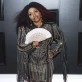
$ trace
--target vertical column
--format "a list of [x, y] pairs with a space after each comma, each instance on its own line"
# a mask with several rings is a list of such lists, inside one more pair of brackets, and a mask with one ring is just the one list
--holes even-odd
[[5, 60], [5, 36], [4, 32], [0, 32], [0, 65], [5, 65], [6, 61]]

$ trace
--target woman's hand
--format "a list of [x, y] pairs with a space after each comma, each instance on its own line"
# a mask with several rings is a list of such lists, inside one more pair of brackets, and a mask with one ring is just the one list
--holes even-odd
[[24, 82], [29, 82], [25, 80], [24, 80]]
[[53, 54], [54, 55], [52, 51], [50, 50], [49, 49], [48, 54], [49, 58], [53, 58]]
[[32, 44], [33, 48], [37, 48], [35, 47], [39, 46], [39, 42], [37, 41], [33, 41]]

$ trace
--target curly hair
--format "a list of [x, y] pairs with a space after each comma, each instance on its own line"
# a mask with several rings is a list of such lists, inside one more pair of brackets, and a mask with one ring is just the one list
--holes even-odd
[[29, 18], [28, 14], [27, 13], [30, 8], [33, 7], [40, 11], [41, 13], [43, 22], [46, 22], [44, 23], [49, 22], [55, 20], [52, 18], [54, 18], [52, 13], [42, 5], [40, 3], [34, 2], [32, 2], [30, 3], [23, 8], [23, 9], [16, 17], [17, 24], [16, 29], [18, 32], [18, 28], [22, 26], [24, 26], [24, 28], [28, 27], [29, 28], [34, 28], [30, 26], [32, 22]]

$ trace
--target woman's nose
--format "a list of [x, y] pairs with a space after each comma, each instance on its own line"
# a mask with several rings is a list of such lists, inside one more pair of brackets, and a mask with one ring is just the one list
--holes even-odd
[[35, 15], [37, 14], [33, 13], [33, 17], [37, 16]]

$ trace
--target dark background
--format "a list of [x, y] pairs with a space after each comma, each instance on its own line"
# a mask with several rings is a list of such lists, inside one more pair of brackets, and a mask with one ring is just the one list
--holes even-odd
[[80, 8], [79, 19], [82, 20], [82, 0], [80, 0]]
[[[56, 0], [53, 0], [54, 5], [48, 5], [48, 8], [54, 9], [58, 9], [59, 11], [59, 19], [56, 20], [59, 20], [59, 24], [60, 30], [61, 28], [64, 33], [65, 37], [65, 38], [67, 45], [67, 60], [68, 60], [67, 62], [70, 75], [71, 74], [82, 74], [82, 49], [81, 51], [82, 47], [82, 22], [79, 18], [80, 6], [80, 0], [59, 0], [59, 4], [58, 2], [57, 7], [54, 6], [56, 2]], [[15, 17], [20, 10], [27, 4], [28, 4], [28, 1], [22, 0], [18, 1], [20, 0], [4, 0], [4, 20], [1, 20], [0, 23], [0, 73], [10, 73], [8, 74], [12, 73], [16, 73], [17, 65], [16, 67], [17, 50], [17, 46], [16, 48], [17, 42], [17, 38], [15, 30], [16, 24], [15, 20], [14, 22]], [[62, 73], [62, 64], [60, 60], [61, 60], [61, 58], [59, 54], [54, 60], [54, 66], [55, 68], [54, 73]], [[46, 1], [44, 0], [43, 4]], [[48, 3], [44, 4], [47, 5], [47, 4]]]
[[3, 5], [3, 0], [0, 0], [0, 20], [3, 20], [4, 16], [3, 14], [4, 8], [3, 9], [4, 3]]

